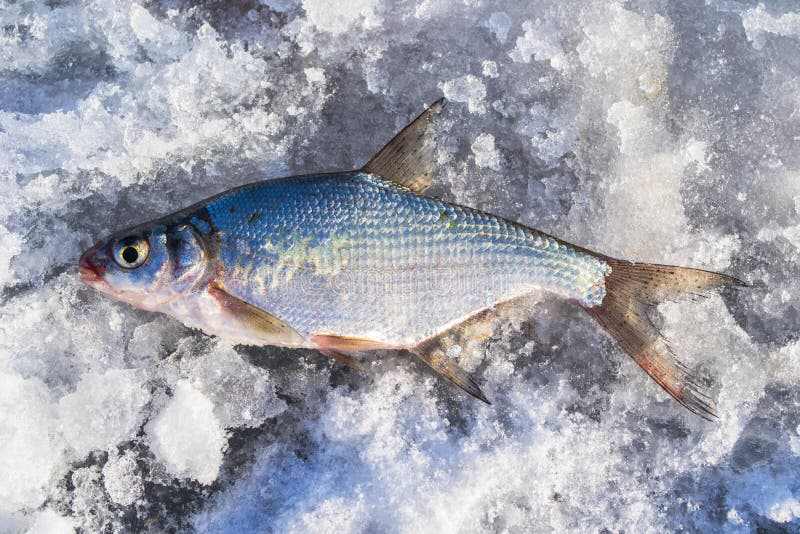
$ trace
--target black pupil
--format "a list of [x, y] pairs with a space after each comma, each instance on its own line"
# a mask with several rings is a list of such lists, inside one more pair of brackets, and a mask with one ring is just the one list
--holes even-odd
[[122, 257], [125, 262], [129, 264], [135, 263], [139, 255], [137, 250], [131, 246], [127, 246], [122, 251]]

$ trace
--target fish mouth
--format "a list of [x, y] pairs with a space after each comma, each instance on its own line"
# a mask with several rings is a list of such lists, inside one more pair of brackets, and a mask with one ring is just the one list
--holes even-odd
[[79, 263], [79, 274], [81, 282], [88, 286], [97, 289], [106, 288], [109, 286], [102, 276], [105, 270], [102, 266], [95, 265], [89, 258], [89, 254], [87, 253], [82, 256]]

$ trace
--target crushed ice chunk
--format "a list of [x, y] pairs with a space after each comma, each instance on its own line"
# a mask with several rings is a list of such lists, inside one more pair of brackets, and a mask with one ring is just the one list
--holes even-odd
[[325, 74], [323, 69], [317, 68], [307, 68], [304, 70], [307, 80], [311, 83], [317, 83], [321, 84], [325, 83], [326, 79]]
[[169, 59], [176, 59], [188, 49], [188, 41], [185, 35], [169, 24], [160, 21], [153, 17], [148, 10], [137, 4], [131, 4], [131, 11], [130, 20], [131, 28], [139, 43], [151, 54], [157, 54]]
[[499, 74], [498, 71], [497, 63], [493, 61], [489, 60], [482, 61], [482, 72], [484, 76], [491, 78], [497, 78]]
[[457, 344], [453, 344], [447, 348], [446, 354], [449, 358], [454, 359], [458, 359], [463, 350], [461, 346]]
[[4, 252], [0, 259], [0, 287], [14, 283], [17, 279], [14, 274], [11, 264], [12, 258], [21, 252], [23, 242], [19, 236], [8, 231], [4, 226], [0, 225], [0, 246]]
[[792, 497], [772, 505], [769, 511], [769, 518], [778, 523], [788, 523], [799, 517], [800, 519], [800, 501], [793, 497]]
[[471, 146], [472, 151], [474, 156], [476, 165], [482, 168], [489, 168], [493, 170], [500, 170], [501, 166], [501, 161], [499, 152], [495, 147], [495, 139], [493, 135], [489, 134], [480, 134], [474, 141]]
[[227, 439], [219, 421], [215, 414], [212, 402], [202, 393], [185, 380], [181, 380], [175, 386], [173, 395], [166, 405], [148, 424], [146, 430], [151, 449], [157, 460], [162, 463], [173, 476], [180, 478], [192, 478], [203, 484], [210, 484], [217, 478], [222, 461]]
[[136, 502], [145, 493], [142, 479], [138, 471], [135, 455], [131, 451], [127, 451], [119, 456], [112, 455], [102, 469], [103, 481], [104, 486], [109, 496], [114, 502], [123, 506], [128, 506]]
[[501, 44], [505, 44], [512, 24], [512, 21], [507, 12], [495, 12], [490, 15], [487, 21], [487, 25], [495, 37]]
[[739, 513], [735, 508], [732, 508], [727, 511], [726, 517], [727, 521], [735, 525], [743, 525], [745, 522]]
[[524, 34], [517, 38], [515, 48], [508, 54], [515, 62], [529, 63], [532, 57], [540, 61], [548, 61], [554, 70], [563, 71], [568, 68], [568, 59], [560, 43], [559, 33], [553, 24], [537, 18], [534, 22], [529, 20], [523, 22], [522, 27]]
[[276, 416], [286, 410], [286, 404], [277, 397], [274, 385], [267, 370], [247, 362], [229, 345], [222, 342], [213, 343], [210, 349], [198, 356], [200, 346], [188, 340], [184, 340], [179, 346], [178, 353], [186, 355], [181, 367], [184, 376], [196, 387], [213, 402], [214, 412], [222, 428], [241, 427], [257, 427], [267, 419]]
[[303, 0], [303, 7], [307, 15], [309, 22], [321, 30], [334, 34], [339, 34], [345, 32], [358, 20], [362, 20], [365, 28], [375, 27], [380, 24], [381, 19], [377, 16], [375, 9], [379, 3], [375, 0], [354, 0], [344, 3], [333, 0]]
[[110, 370], [102, 374], [91, 372], [83, 376], [78, 384], [76, 391], [61, 398], [58, 404], [58, 412], [62, 432], [67, 442], [75, 451], [77, 455], [81, 457], [96, 449], [105, 450], [132, 436], [140, 425], [142, 418], [142, 408], [149, 399], [149, 395], [143, 386], [144, 374], [136, 370]]
[[50, 510], [44, 510], [34, 514], [34, 518], [32, 523], [26, 531], [26, 534], [71, 534], [75, 532], [77, 524], [74, 519], [60, 515], [54, 511]]
[[482, 81], [478, 78], [470, 74], [461, 77], [452, 79], [445, 82], [441, 85], [445, 97], [455, 102], [467, 103], [468, 109], [471, 113], [485, 113], [484, 99], [486, 95], [486, 89]]
[[260, 3], [267, 6], [271, 9], [277, 12], [281, 13], [285, 13], [295, 8], [298, 4], [300, 0], [259, 0]]
[[752, 42], [754, 48], [759, 50], [763, 48], [766, 42], [765, 34], [773, 34], [787, 37], [800, 38], [800, 12], [788, 12], [776, 17], [770, 14], [763, 3], [759, 3], [756, 7], [747, 9], [742, 12], [742, 24], [745, 30], [748, 40]]
[[6, 509], [36, 508], [43, 502], [48, 494], [47, 484], [63, 467], [62, 463], [64, 456], [63, 446], [56, 438], [56, 417], [47, 386], [37, 378], [24, 379], [18, 375], [0, 373], [0, 431], [3, 437], [0, 441], [0, 499]]

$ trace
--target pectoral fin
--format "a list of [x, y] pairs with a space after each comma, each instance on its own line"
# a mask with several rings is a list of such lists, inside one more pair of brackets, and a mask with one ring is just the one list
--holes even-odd
[[303, 344], [304, 338], [291, 327], [270, 313], [240, 299], [232, 295], [216, 282], [212, 282], [208, 289], [209, 294], [213, 296], [227, 313], [228, 317], [240, 323], [242, 327], [261, 336], [265, 343], [287, 346], [299, 346]]
[[435, 102], [399, 133], [364, 166], [362, 170], [379, 176], [418, 193], [423, 191], [433, 184], [434, 180], [432, 176], [435, 154], [435, 120], [447, 101], [443, 98]]

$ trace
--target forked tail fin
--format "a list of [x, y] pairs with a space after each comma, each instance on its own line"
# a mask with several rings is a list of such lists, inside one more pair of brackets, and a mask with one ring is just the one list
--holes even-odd
[[690, 268], [629, 262], [604, 257], [612, 270], [606, 278], [606, 294], [600, 306], [583, 308], [593, 317], [616, 339], [630, 356], [665, 390], [684, 406], [697, 415], [709, 420], [716, 417], [713, 402], [689, 369], [676, 358], [648, 316], [648, 312], [658, 303], [688, 295], [699, 295], [718, 288], [748, 285], [739, 280], [722, 274]]

